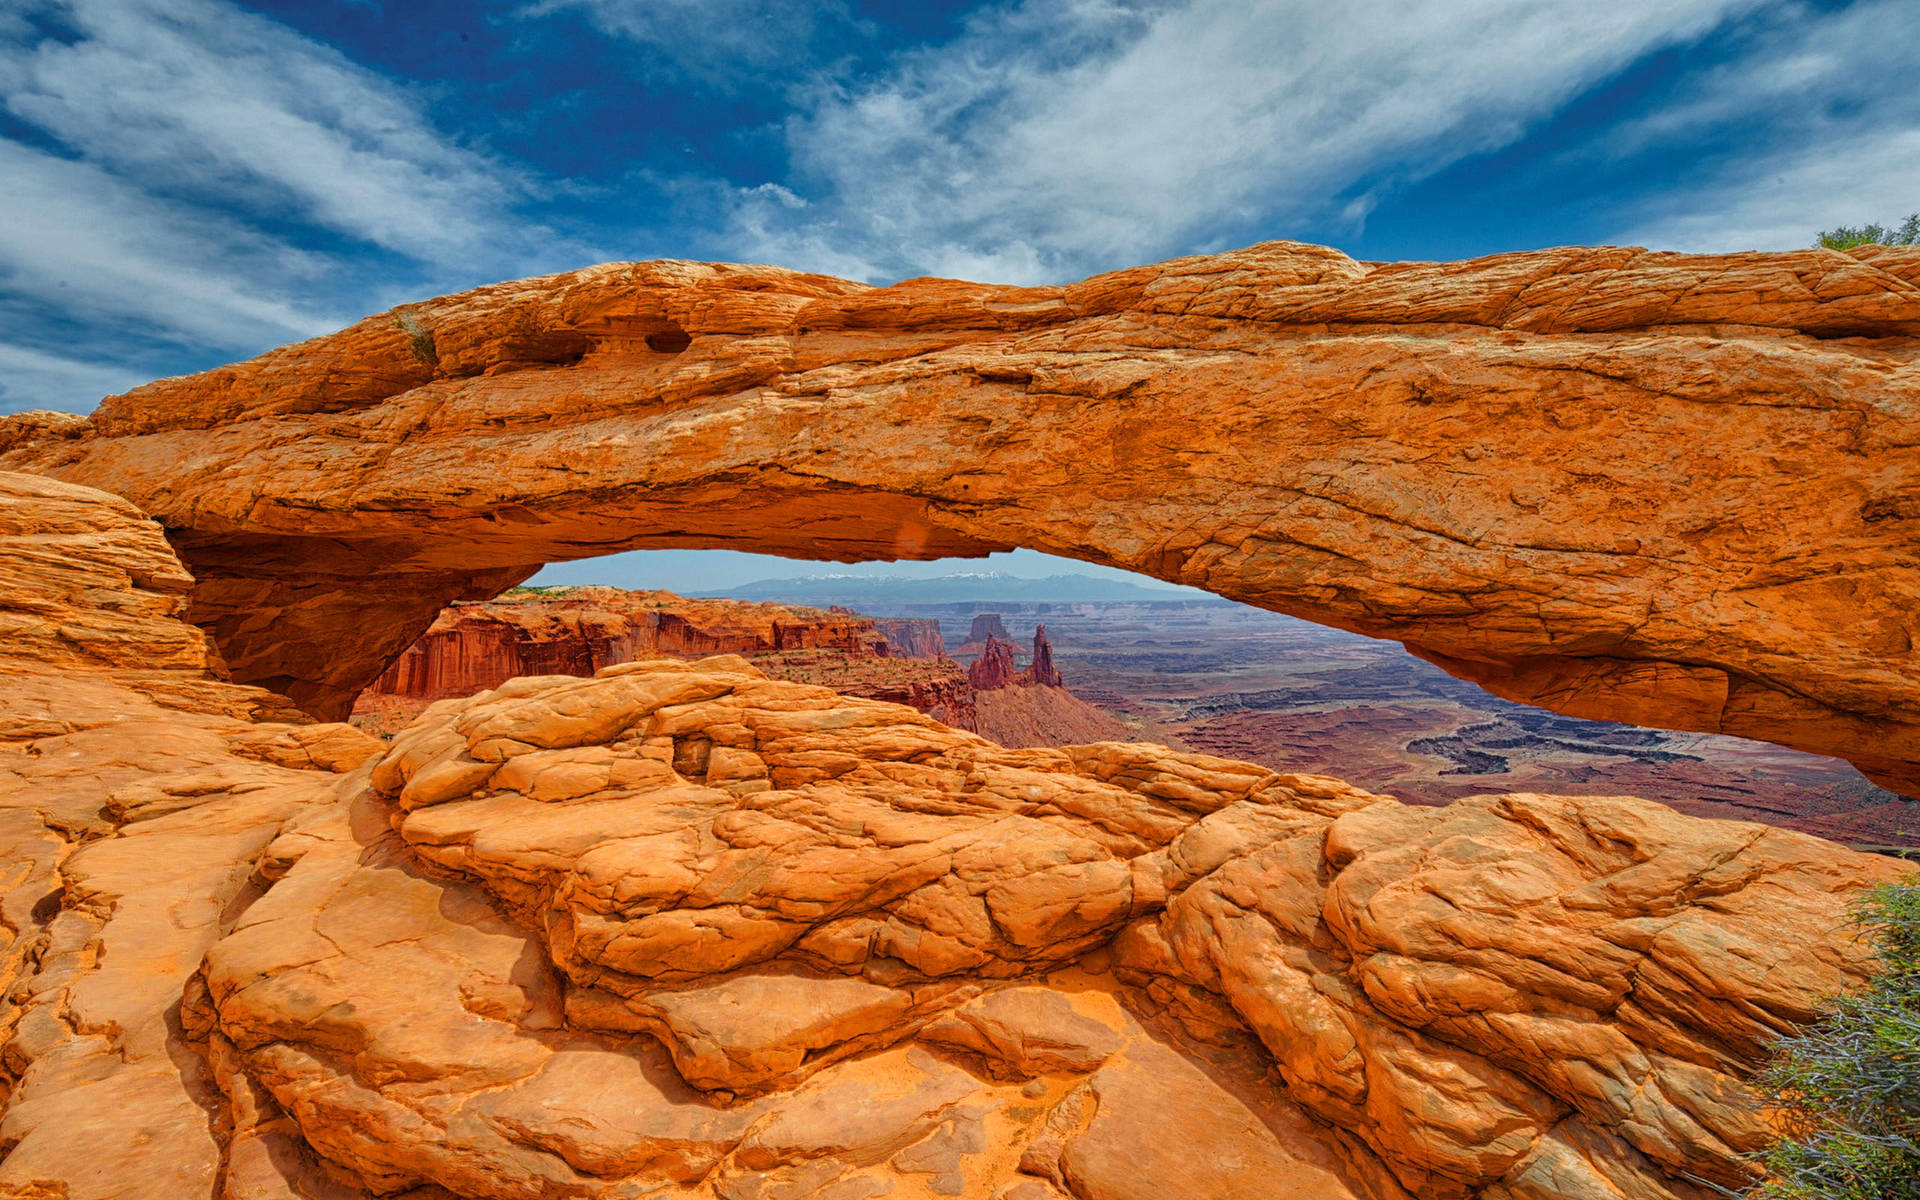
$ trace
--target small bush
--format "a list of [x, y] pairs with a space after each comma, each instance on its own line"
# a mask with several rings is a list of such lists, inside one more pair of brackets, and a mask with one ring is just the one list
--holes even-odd
[[1881, 885], [1864, 894], [1855, 918], [1875, 944], [1883, 970], [1864, 990], [1835, 998], [1818, 1023], [1776, 1045], [1774, 1060], [1753, 1082], [1782, 1125], [1782, 1138], [1760, 1158], [1772, 1176], [1750, 1195], [1756, 1200], [1920, 1200], [1920, 875], [1905, 883]]
[[395, 312], [392, 320], [407, 335], [413, 353], [417, 360], [430, 366], [437, 366], [439, 361], [436, 344], [432, 332], [423, 325], [414, 313], [404, 310]]
[[1815, 246], [1843, 250], [1862, 245], [1874, 244], [1890, 246], [1920, 245], [1920, 211], [1908, 215], [1899, 225], [1890, 227], [1877, 224], [1868, 224], [1857, 227], [1842, 226], [1819, 234]]

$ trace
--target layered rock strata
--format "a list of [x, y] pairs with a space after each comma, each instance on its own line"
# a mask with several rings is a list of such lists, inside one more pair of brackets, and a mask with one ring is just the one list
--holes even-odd
[[[909, 620], [883, 624], [847, 609], [830, 610], [720, 599], [687, 599], [665, 591], [632, 591], [602, 586], [520, 590], [489, 602], [456, 603], [355, 702], [354, 720], [367, 728], [393, 731], [433, 701], [487, 690], [518, 676], [557, 674], [587, 676], [604, 667], [655, 655], [686, 657], [728, 652], [743, 654], [772, 677], [825, 685], [847, 694], [907, 704], [959, 729], [977, 729], [972, 690], [962, 669], [946, 657], [936, 621]], [[937, 650], [932, 658], [904, 651]], [[892, 639], [896, 632], [908, 641], [904, 648]]]
[[48, 479], [0, 472], [0, 910], [0, 1195], [12, 1200], [212, 1196], [234, 1162], [216, 1069], [180, 1012], [196, 991], [200, 960], [273, 876], [268, 848], [294, 820], [332, 807], [335, 780], [379, 751], [379, 743], [344, 725], [316, 725], [273, 692], [228, 683], [201, 630], [179, 619], [192, 583], [154, 524], [122, 499]]
[[718, 546], [841, 560], [969, 555], [1022, 546], [1129, 569], [1387, 639], [1502, 695], [1578, 715], [1760, 738], [1849, 759], [1889, 788], [1920, 791], [1920, 692], [1912, 614], [1919, 610], [1920, 250], [1698, 256], [1570, 247], [1446, 264], [1366, 264], [1321, 247], [1276, 243], [1105, 274], [1067, 287], [1011, 288], [924, 278], [882, 288], [762, 267], [621, 263], [415, 304], [249, 362], [111, 397], [90, 421], [9, 418], [0, 433], [0, 464], [113, 490], [160, 518], [196, 579], [192, 617], [211, 632], [238, 680], [272, 686], [321, 716], [337, 716], [455, 597], [495, 594], [544, 562], [640, 547]]
[[1000, 615], [996, 613], [980, 613], [973, 617], [966, 640], [968, 644], [985, 644], [989, 638], [997, 637], [1001, 639], [1011, 641], [1011, 636], [1007, 630]]
[[938, 620], [929, 618], [867, 618], [873, 621], [875, 628], [888, 640], [889, 656], [928, 659], [943, 659], [949, 656]]
[[637, 661], [583, 677], [533, 677], [433, 706], [389, 748], [344, 726], [304, 724], [274, 695], [224, 682], [198, 631], [176, 619], [188, 581], [152, 524], [119, 499], [46, 480], [0, 475], [0, 550], [9, 634], [0, 679], [0, 866], [6, 869], [0, 1194], [8, 1200], [494, 1198], [1142, 1200], [1146, 1197], [1687, 1197], [1750, 1178], [1742, 1153], [1765, 1135], [1739, 1082], [1766, 1045], [1868, 969], [1843, 917], [1853, 892], [1897, 865], [1779, 829], [1690, 819], [1633, 799], [1488, 795], [1439, 810], [1409, 808], [1334, 781], [1135, 744], [1010, 751], [901, 707], [764, 677], [742, 658]]
[[1008, 751], [902, 708], [762, 678], [743, 659], [633, 662], [588, 679], [528, 679], [436, 708], [400, 738], [336, 813], [273, 853], [298, 860], [207, 955], [208, 1037], [230, 1096], [246, 1096], [358, 1188], [385, 1192], [427, 1187], [463, 1196], [1142, 1196], [1697, 1197], [1748, 1181], [1765, 1129], [1738, 1081], [1765, 1047], [1865, 969], [1842, 915], [1851, 889], [1896, 867], [1807, 837], [1749, 825], [1696, 821], [1630, 798], [1480, 797], [1443, 810], [1412, 809], [1335, 782], [1139, 745]]
[[825, 649], [863, 658], [886, 656], [890, 645], [871, 620], [851, 613], [721, 600], [687, 599], [662, 590], [636, 591], [606, 587], [576, 587], [516, 593], [490, 602], [453, 604], [370, 686], [369, 693], [429, 700], [471, 695], [517, 676], [552, 674], [592, 675], [598, 669], [652, 654], [703, 656], [718, 653], [756, 654]]

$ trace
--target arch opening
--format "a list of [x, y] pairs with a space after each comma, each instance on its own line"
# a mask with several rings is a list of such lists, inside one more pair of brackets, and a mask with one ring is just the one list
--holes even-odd
[[[616, 263], [409, 306], [436, 349], [424, 362], [389, 315], [216, 372], [148, 384], [73, 426], [9, 430], [0, 463], [123, 494], [162, 521], [199, 583], [192, 606], [239, 681], [269, 683], [318, 716], [335, 717], [454, 599], [491, 597], [549, 563], [641, 548], [733, 548], [830, 562], [971, 557], [1022, 547], [1137, 572], [1347, 631], [1385, 639], [1502, 697], [1574, 716], [1752, 738], [1849, 760], [1883, 787], [1920, 795], [1920, 591], [1910, 479], [1920, 478], [1920, 406], [1913, 403], [1920, 325], [1911, 297], [1920, 257], [1863, 260], [1831, 252], [1713, 258], [1567, 248], [1458, 264], [1361, 265], [1323, 248], [1277, 243], [1036, 289], [918, 279], [884, 289], [764, 267]], [[640, 346], [670, 326], [690, 339], [678, 354]], [[527, 362], [527, 339], [570, 347], [555, 361]], [[1762, 297], [1731, 314], [1725, 296]]]
[[[1292, 772], [1326, 775], [1411, 803], [1438, 804], [1489, 792], [1641, 796], [1693, 815], [1757, 821], [1810, 832], [1859, 848], [1910, 854], [1920, 849], [1920, 805], [1874, 786], [1845, 762], [1739, 738], [1569, 717], [1499, 698], [1387, 642], [1344, 632], [1136, 575], [1030, 553], [813, 572], [790, 560], [708, 551], [633, 553], [551, 567], [493, 602], [457, 602], [359, 699], [352, 720], [370, 731], [390, 733], [432, 701], [482, 691], [518, 674], [585, 674], [636, 657], [740, 653], [770, 676], [898, 702], [1010, 746], [1146, 740]], [[1056, 688], [1033, 687], [1031, 656], [1046, 655]], [[996, 651], [1007, 656], [1009, 679], [982, 670]]]

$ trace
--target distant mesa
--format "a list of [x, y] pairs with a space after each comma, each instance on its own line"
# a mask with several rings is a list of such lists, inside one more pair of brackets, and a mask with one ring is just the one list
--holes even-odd
[[[947, 656], [938, 621], [918, 618], [871, 618], [843, 606], [828, 609], [728, 599], [688, 599], [663, 590], [631, 591], [608, 587], [516, 588], [493, 601], [453, 603], [356, 701], [351, 720], [364, 730], [388, 736], [398, 732], [434, 702], [496, 689], [514, 678], [560, 675], [590, 676], [601, 669], [651, 657], [695, 658], [718, 653], [739, 654], [771, 678], [830, 688], [846, 695], [908, 705], [952, 727], [977, 732], [1008, 746], [1047, 746], [1096, 741], [1135, 741], [1140, 733], [1113, 714], [1066, 691], [1043, 626], [1035, 630], [1032, 664], [1020, 670], [1014, 640], [988, 633], [990, 651], [965, 668]], [[1000, 616], [989, 613], [987, 625], [1005, 631]]]
[[907, 704], [955, 727], [974, 731], [977, 720], [965, 672], [947, 656], [937, 621], [919, 619], [874, 620], [844, 607], [831, 610], [726, 599], [687, 599], [666, 591], [632, 591], [608, 587], [519, 588], [489, 602], [459, 602], [449, 606], [355, 703], [354, 722], [376, 732], [393, 733], [434, 701], [491, 690], [516, 677], [552, 675], [590, 676], [600, 669], [652, 656], [697, 657], [719, 653], [742, 654], [770, 677], [830, 687], [844, 694]]
[[974, 615], [967, 638], [968, 643], [985, 643], [991, 636], [1010, 641], [1011, 637], [1004, 624], [1001, 615], [997, 613], [981, 613]]

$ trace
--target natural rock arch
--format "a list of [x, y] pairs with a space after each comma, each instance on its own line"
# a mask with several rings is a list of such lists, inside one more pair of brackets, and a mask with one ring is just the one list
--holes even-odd
[[1322, 247], [1277, 243], [1117, 272], [1065, 287], [1011, 288], [922, 278], [883, 289], [769, 268], [669, 262], [608, 265], [426, 301], [251, 361], [111, 397], [91, 419], [0, 418], [0, 467], [37, 471], [122, 494], [161, 520], [197, 580], [192, 617], [211, 631], [236, 680], [273, 686], [320, 716], [337, 716], [449, 599], [493, 594], [549, 562], [643, 547], [718, 547], [841, 560], [977, 555], [1018, 546], [1121, 567], [1385, 639], [1505, 696], [1576, 715], [1754, 737], [1849, 759], [1882, 784], [1920, 795], [1920, 553], [1920, 250], [1689, 256], [1610, 248], [1549, 250], [1450, 264], [1362, 264]]

